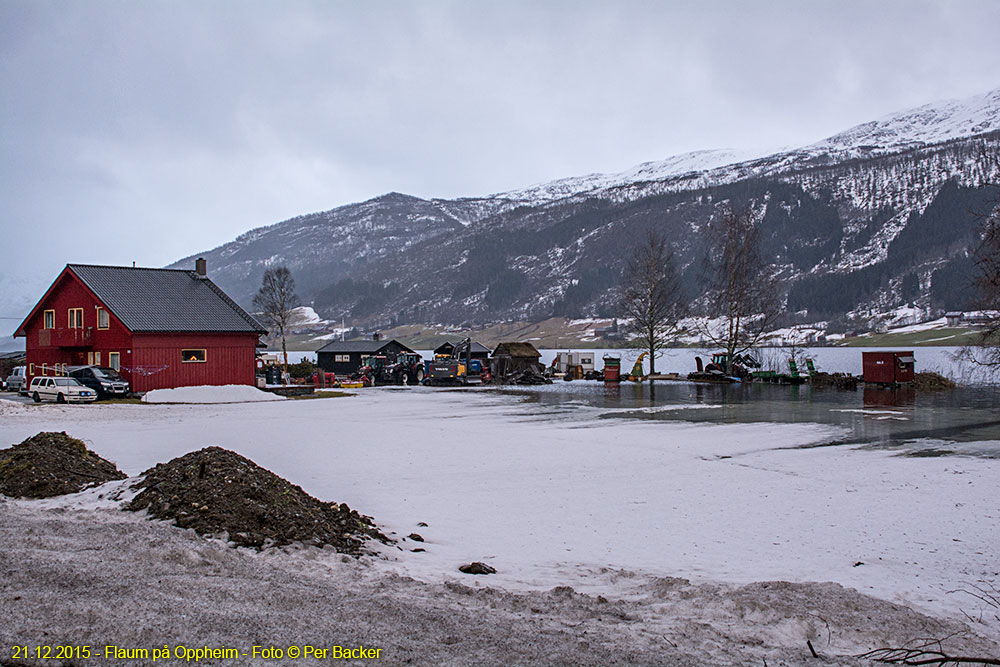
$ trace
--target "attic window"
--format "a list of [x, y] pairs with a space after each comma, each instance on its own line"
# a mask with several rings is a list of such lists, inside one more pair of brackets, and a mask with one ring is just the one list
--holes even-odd
[[181, 351], [182, 363], [202, 363], [206, 361], [206, 349], [185, 349]]
[[97, 309], [97, 317], [98, 329], [109, 329], [109, 322], [108, 311], [103, 308], [99, 307]]
[[55, 310], [44, 310], [44, 316], [43, 329], [54, 329], [54, 324]]

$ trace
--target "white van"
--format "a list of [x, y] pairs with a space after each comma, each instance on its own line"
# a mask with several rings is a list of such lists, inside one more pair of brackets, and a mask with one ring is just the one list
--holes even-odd
[[6, 379], [6, 389], [9, 391], [18, 391], [21, 395], [26, 395], [26, 366], [18, 366], [13, 368], [12, 372]]

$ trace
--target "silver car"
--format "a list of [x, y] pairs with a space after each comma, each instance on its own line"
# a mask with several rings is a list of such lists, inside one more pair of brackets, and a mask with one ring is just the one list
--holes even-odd
[[95, 391], [83, 385], [74, 378], [66, 377], [43, 377], [37, 376], [32, 379], [28, 389], [29, 394], [36, 403], [45, 400], [51, 400], [58, 403], [77, 402], [92, 402], [98, 397]]
[[26, 366], [15, 366], [11, 373], [6, 379], [6, 389], [9, 391], [17, 391], [20, 393], [24, 394], [26, 387]]

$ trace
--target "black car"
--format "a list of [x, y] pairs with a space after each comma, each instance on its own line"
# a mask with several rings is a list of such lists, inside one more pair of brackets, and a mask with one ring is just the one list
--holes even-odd
[[82, 384], [95, 390], [99, 399], [111, 397], [125, 397], [129, 392], [129, 384], [112, 368], [96, 366], [77, 366], [68, 368], [68, 375], [76, 379]]

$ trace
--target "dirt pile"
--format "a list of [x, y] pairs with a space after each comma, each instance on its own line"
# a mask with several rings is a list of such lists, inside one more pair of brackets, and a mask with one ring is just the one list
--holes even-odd
[[371, 518], [360, 514], [343, 503], [323, 502], [305, 493], [302, 489], [234, 452], [213, 446], [177, 458], [146, 471], [137, 487], [143, 489], [126, 508], [134, 511], [147, 510], [155, 518], [173, 520], [179, 527], [190, 528], [203, 535], [227, 534], [237, 545], [260, 549], [270, 546], [282, 546], [297, 542], [316, 546], [329, 545], [341, 552], [356, 555], [363, 554], [365, 538], [389, 541], [375, 526]]
[[810, 383], [814, 386], [831, 386], [837, 389], [848, 391], [855, 391], [861, 379], [850, 374], [836, 373], [817, 372], [810, 377]]
[[956, 385], [953, 381], [935, 372], [920, 372], [914, 374], [913, 387], [918, 391], [936, 391], [950, 389], [954, 389]]
[[115, 465], [87, 449], [85, 443], [62, 432], [41, 432], [7, 449], [0, 450], [0, 494], [22, 498], [43, 498], [79, 492], [86, 488], [127, 477]]

